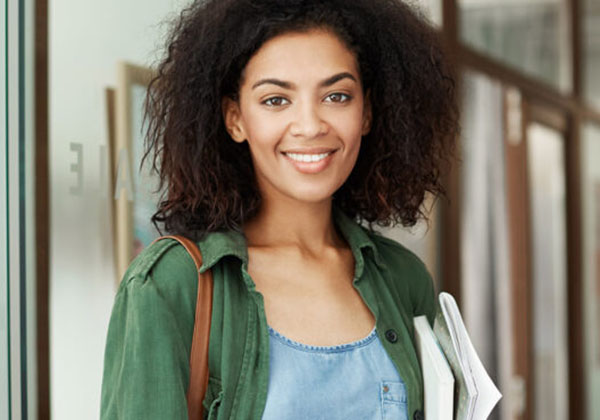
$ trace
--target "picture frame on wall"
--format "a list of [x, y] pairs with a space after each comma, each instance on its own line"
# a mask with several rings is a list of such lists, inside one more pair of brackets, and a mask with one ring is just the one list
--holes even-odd
[[161, 194], [158, 190], [158, 174], [151, 172], [152, 162], [151, 155], [141, 164], [144, 153], [144, 140], [147, 128], [144, 122], [144, 106], [148, 86], [155, 74], [152, 69], [127, 62], [117, 62], [117, 85], [113, 96], [114, 106], [114, 139], [110, 147], [113, 191], [113, 224], [115, 259], [117, 285], [121, 280], [128, 266], [135, 257], [160, 234], [151, 221], [151, 217], [156, 211]]

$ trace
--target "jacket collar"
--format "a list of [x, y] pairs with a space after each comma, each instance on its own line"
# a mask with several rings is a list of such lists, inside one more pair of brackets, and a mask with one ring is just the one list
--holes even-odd
[[[200, 269], [200, 273], [205, 272], [213, 266], [222, 258], [226, 256], [235, 256], [242, 262], [244, 267], [247, 267], [248, 261], [247, 243], [243, 232], [235, 230], [228, 230], [208, 233], [197, 243], [202, 254], [202, 265]], [[332, 216], [336, 225], [350, 247], [355, 259], [355, 279], [359, 279], [362, 275], [364, 267], [364, 259], [366, 255], [366, 250], [369, 248], [377, 264], [382, 265], [381, 258], [379, 252], [368, 231], [363, 227], [349, 217], [340, 209], [335, 204], [332, 208]]]

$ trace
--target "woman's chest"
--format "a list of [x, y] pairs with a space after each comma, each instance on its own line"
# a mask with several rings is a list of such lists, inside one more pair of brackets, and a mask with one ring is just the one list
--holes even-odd
[[[211, 370], [221, 384], [217, 386], [213, 384], [211, 395], [218, 395], [220, 390], [224, 391], [222, 403], [218, 418], [229, 418], [238, 415], [248, 418], [259, 418], [263, 412], [268, 386], [270, 369], [268, 324], [279, 322], [281, 334], [301, 343], [327, 346], [350, 342], [365, 337], [374, 325], [372, 317], [363, 332], [358, 333], [343, 321], [323, 326], [322, 317], [332, 316], [330, 295], [323, 292], [310, 294], [311, 298], [302, 298], [304, 287], [289, 289], [278, 284], [273, 277], [259, 277], [256, 271], [241, 269], [239, 264], [224, 264], [215, 270], [215, 296], [213, 310], [213, 325], [219, 328], [211, 328], [210, 350]], [[352, 283], [353, 277], [346, 279], [354, 289], [361, 305], [368, 315], [375, 314], [376, 326], [381, 344], [406, 386], [408, 412], [412, 414], [420, 405], [422, 400], [420, 376], [416, 354], [413, 350], [407, 322], [407, 313], [412, 312], [411, 306], [406, 306], [385, 275], [388, 270], [379, 270], [369, 260], [359, 278]], [[354, 331], [354, 335], [331, 340], [338, 330]], [[277, 312], [277, 302], [287, 303], [286, 307]], [[342, 298], [339, 307], [345, 308], [352, 307]], [[345, 309], [346, 319], [357, 315]], [[315, 338], [314, 331], [322, 331], [324, 336]], [[213, 399], [209, 397], [206, 402], [208, 407]], [[275, 300], [275, 305], [269, 305], [269, 300]], [[297, 323], [296, 319], [303, 319], [305, 323]], [[291, 326], [288, 332], [284, 329], [286, 325]], [[327, 310], [323, 312], [321, 306], [327, 306]], [[291, 275], [288, 279], [299, 280]], [[311, 318], [311, 312], [318, 315]], [[308, 328], [303, 324], [312, 323]], [[279, 360], [288, 360], [284, 356]], [[339, 297], [339, 292], [332, 295]], [[288, 298], [274, 299], [283, 296]]]
[[336, 263], [324, 264], [301, 264], [294, 262], [271, 261], [267, 258], [261, 258], [260, 263], [250, 264], [249, 273], [258, 290], [263, 296], [266, 319], [269, 326], [288, 337], [302, 343], [321, 346], [342, 344], [365, 337], [373, 329], [376, 319], [353, 284], [353, 263], [342, 260]]
[[389, 356], [384, 349], [374, 328], [368, 336], [357, 341], [335, 346], [309, 346], [295, 342], [270, 329], [270, 352], [269, 384], [265, 408], [262, 419], [267, 420], [285, 418], [289, 420], [315, 418], [341, 419], [358, 418], [368, 420], [407, 419], [407, 398], [405, 384]]

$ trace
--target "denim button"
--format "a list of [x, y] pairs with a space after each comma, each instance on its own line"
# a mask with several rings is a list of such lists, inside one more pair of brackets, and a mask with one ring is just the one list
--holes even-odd
[[413, 420], [424, 420], [424, 415], [422, 410], [416, 410], [413, 415]]
[[386, 338], [389, 342], [393, 343], [397, 342], [398, 338], [398, 336], [395, 330], [393, 329], [388, 329], [385, 334]]

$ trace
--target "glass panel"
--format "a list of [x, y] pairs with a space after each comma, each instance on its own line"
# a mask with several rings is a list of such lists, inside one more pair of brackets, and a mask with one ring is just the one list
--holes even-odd
[[21, 115], [24, 133], [22, 139], [19, 164], [21, 168], [20, 183], [20, 198], [24, 207], [20, 221], [21, 238], [20, 236], [22, 277], [25, 281], [21, 283], [22, 302], [25, 306], [25, 320], [21, 319], [21, 332], [25, 338], [22, 342], [24, 346], [21, 357], [26, 359], [25, 386], [27, 408], [23, 408], [24, 417], [31, 419], [38, 419], [37, 368], [37, 327], [36, 283], [37, 279], [36, 236], [36, 203], [35, 196], [36, 192], [35, 137], [35, 74], [35, 45], [34, 41], [35, 15], [35, 0], [20, 0], [19, 4], [23, 9], [23, 67], [20, 76], [24, 79], [22, 95], [23, 107]]
[[[113, 216], [114, 204], [135, 199], [134, 176], [139, 166], [135, 155], [136, 149], [119, 142], [139, 133], [139, 103], [137, 69], [147, 70], [159, 54], [168, 28], [163, 22], [178, 14], [189, 0], [148, 0], [84, 2], [73, 0], [49, 1], [48, 19], [49, 83], [50, 233], [50, 326], [51, 418], [64, 420], [98, 418], [105, 339], [119, 276], [115, 263], [114, 225], [134, 227], [132, 213]], [[132, 103], [119, 103], [118, 98], [132, 98]], [[119, 179], [113, 179], [115, 166], [120, 168]], [[131, 130], [123, 135], [123, 120]], [[118, 201], [113, 197], [116, 191], [120, 192]], [[123, 68], [134, 69], [130, 72], [122, 72]]]
[[600, 81], [598, 77], [600, 73], [600, 0], [583, 0], [581, 9], [582, 13], [583, 37], [583, 84], [584, 94], [587, 100], [596, 107], [600, 109]]
[[[0, 43], [2, 47], [0, 51], [0, 124], [2, 130], [1, 136], [2, 140], [0, 147], [0, 271], [0, 337], [2, 341], [0, 345], [0, 418], [9, 419], [9, 349], [7, 337], [9, 332], [8, 313], [9, 297], [7, 293], [8, 265], [7, 229], [7, 208], [8, 204], [6, 198], [7, 184], [8, 180], [6, 174], [6, 156], [8, 145], [8, 135], [6, 114], [7, 88], [7, 65], [5, 52], [8, 47], [5, 30], [1, 30], [0, 35]], [[6, 13], [7, 0], [0, 7], [0, 20], [5, 28], [8, 23]]]
[[487, 371], [504, 395], [489, 419], [505, 418], [518, 395], [507, 391], [512, 388], [513, 377], [512, 354], [513, 338], [511, 317], [513, 312], [510, 296], [510, 278], [508, 274], [507, 216], [505, 186], [503, 134], [503, 88], [498, 82], [478, 73], [468, 72], [464, 76], [461, 146], [462, 150], [460, 207], [461, 211], [460, 233], [461, 239], [461, 264], [462, 312], [473, 343]]
[[532, 287], [533, 318], [532, 322], [534, 335], [533, 340], [534, 386], [534, 410], [536, 419], [559, 420], [568, 418], [568, 354], [567, 331], [566, 245], [566, 209], [564, 151], [562, 134], [545, 126], [533, 123], [527, 127], [527, 144], [531, 214], [533, 270]]
[[35, 306], [34, 301], [35, 286], [34, 247], [35, 227], [33, 217], [35, 184], [31, 181], [34, 172], [33, 157], [33, 119], [26, 116], [33, 115], [33, 32], [24, 29], [33, 27], [33, 2], [29, 0], [9, 0], [2, 5], [3, 34], [2, 43], [2, 123], [3, 139], [0, 168], [2, 182], [0, 203], [3, 226], [0, 230], [0, 271], [0, 308], [2, 312], [0, 319], [2, 344], [0, 348], [1, 375], [0, 384], [0, 417], [5, 418], [32, 418], [36, 416], [35, 405], [35, 372], [36, 347], [27, 343], [35, 343]]
[[532, 0], [528, 1], [512, 0], [459, 0], [459, 27], [461, 41], [486, 54], [564, 91], [571, 90], [568, 13], [565, 0]]
[[584, 270], [584, 284], [582, 300], [584, 305], [585, 357], [585, 367], [587, 395], [587, 419], [591, 420], [600, 418], [600, 401], [598, 397], [600, 393], [600, 126], [594, 126], [590, 124], [583, 130], [582, 155], [582, 173], [583, 223], [582, 230], [583, 234]]

